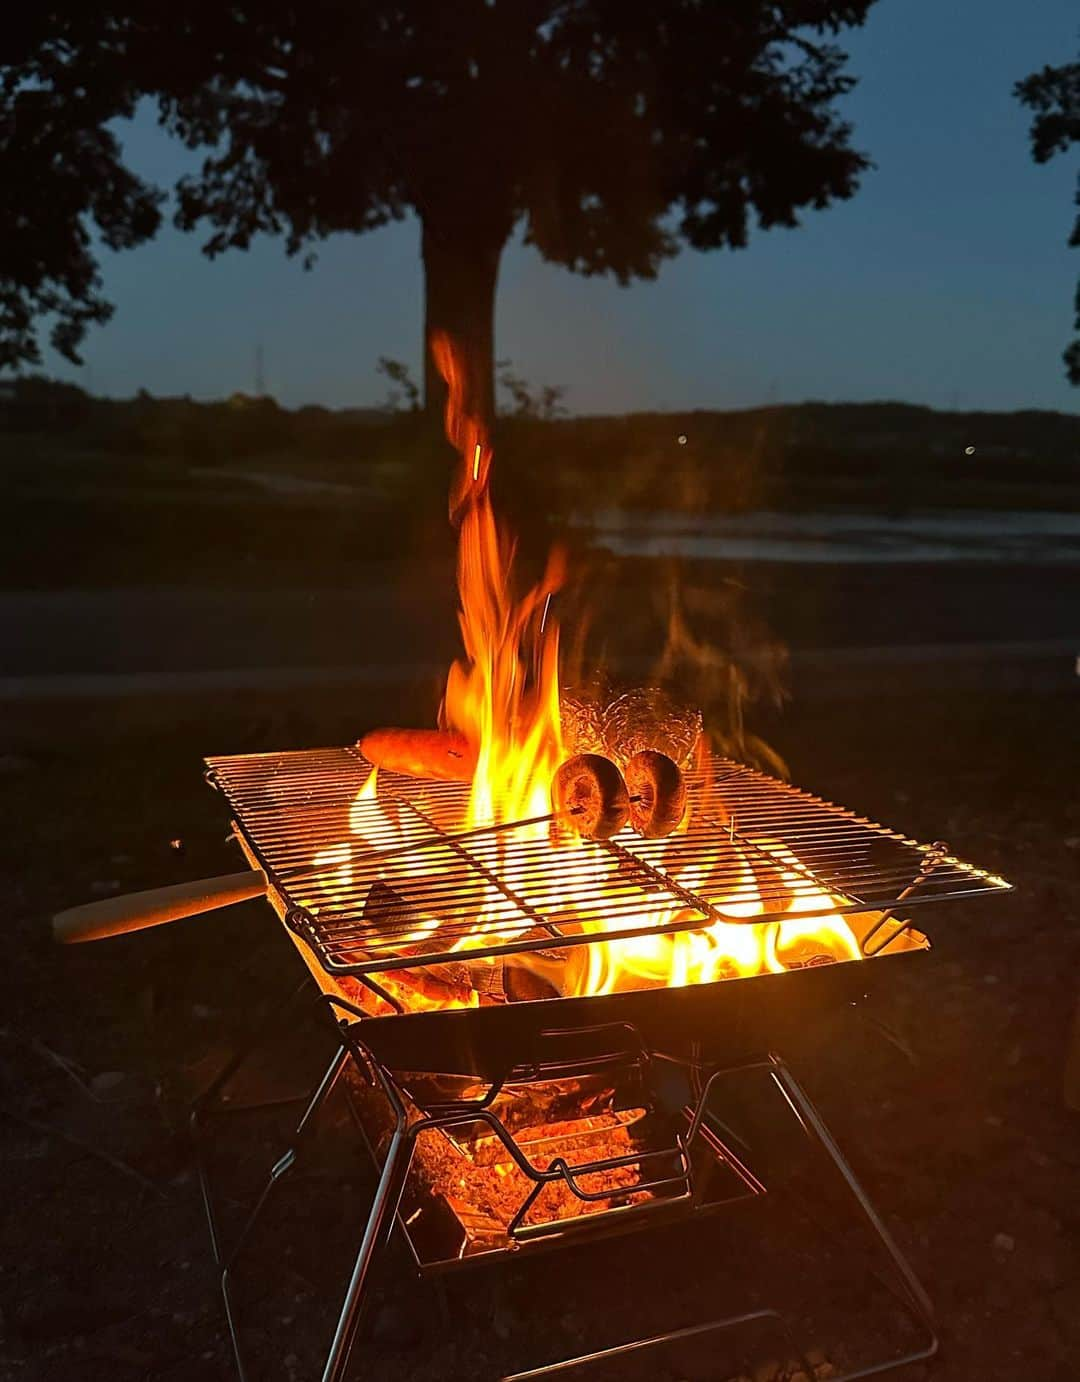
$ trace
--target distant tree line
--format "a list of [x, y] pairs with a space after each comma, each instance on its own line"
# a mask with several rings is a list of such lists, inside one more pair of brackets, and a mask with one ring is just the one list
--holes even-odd
[[[985, 507], [1076, 507], [1080, 493], [1080, 417], [1054, 412], [951, 413], [905, 404], [808, 404], [736, 411], [548, 419], [512, 410], [500, 422], [495, 488], [521, 531], [546, 516], [590, 512], [599, 506], [725, 512], [774, 506]], [[448, 459], [444, 441], [421, 410], [282, 408], [272, 399], [239, 394], [215, 403], [140, 394], [129, 400], [95, 399], [75, 386], [29, 377], [0, 386], [0, 473], [28, 475], [33, 455], [77, 461], [81, 483], [108, 488], [121, 475], [139, 475], [139, 483], [179, 482], [187, 472], [215, 467], [232, 483], [248, 469], [273, 469], [298, 478], [326, 479], [365, 489], [372, 502], [428, 510], [442, 532], [442, 494], [438, 478]]]
[[[563, 402], [566, 394], [565, 386], [543, 385], [537, 391], [522, 377], [515, 372], [510, 359], [501, 359], [496, 362], [496, 380], [510, 406], [501, 410], [519, 418], [551, 420], [566, 414]], [[395, 412], [404, 406], [406, 411], [417, 414], [421, 409], [421, 392], [406, 363], [381, 355], [377, 363], [377, 371], [389, 380], [391, 387], [384, 404], [388, 411]]]

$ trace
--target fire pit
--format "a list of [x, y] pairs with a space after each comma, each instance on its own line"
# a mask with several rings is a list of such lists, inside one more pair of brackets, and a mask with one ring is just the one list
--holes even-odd
[[[705, 756], [686, 777], [692, 807], [679, 835], [646, 841], [628, 829], [606, 840], [550, 840], [547, 821], [489, 831], [466, 827], [468, 785], [378, 774], [355, 748], [209, 758], [207, 776], [229, 801], [236, 839], [318, 986], [338, 1033], [340, 1047], [301, 1120], [296, 1148], [275, 1167], [271, 1187], [285, 1174], [342, 1074], [380, 1180], [323, 1378], [339, 1378], [348, 1360], [370, 1271], [396, 1220], [422, 1272], [646, 1227], [766, 1194], [768, 1178], [730, 1131], [724, 1091], [748, 1080], [787, 1128], [773, 1143], [795, 1134], [839, 1175], [901, 1303], [925, 1331], [919, 1344], [887, 1362], [891, 1369], [935, 1350], [930, 1304], [787, 1065], [772, 1052], [821, 1012], [861, 997], [882, 962], [926, 954], [928, 939], [893, 909], [1005, 891], [1005, 881], [954, 857], [943, 844], [924, 845], [732, 760]], [[194, 1121], [200, 1127], [237, 1069], [237, 1061], [207, 1094]], [[225, 1292], [239, 1357], [239, 1327], [229, 1289], [236, 1254], [223, 1259]], [[844, 1375], [853, 1379], [882, 1371], [881, 1361]], [[711, 1331], [747, 1322], [743, 1316], [708, 1323]], [[208, 1212], [218, 1242], [211, 1189], [204, 1177]], [[595, 1356], [613, 1366], [618, 1347]], [[659, 1349], [676, 1334], [646, 1341]]]

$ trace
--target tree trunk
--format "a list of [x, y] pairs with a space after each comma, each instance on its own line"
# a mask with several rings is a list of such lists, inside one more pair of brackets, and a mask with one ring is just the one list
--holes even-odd
[[425, 407], [429, 415], [441, 419], [446, 397], [446, 387], [432, 360], [430, 345], [433, 332], [444, 331], [462, 348], [466, 371], [466, 408], [491, 431], [494, 423], [495, 403], [494, 366], [494, 304], [499, 262], [509, 231], [477, 225], [447, 227], [426, 217], [422, 224], [422, 257], [425, 275], [425, 352], [424, 371]]

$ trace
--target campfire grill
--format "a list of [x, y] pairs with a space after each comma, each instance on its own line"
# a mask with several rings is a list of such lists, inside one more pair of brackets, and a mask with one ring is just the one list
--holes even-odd
[[[342, 1087], [379, 1178], [322, 1374], [323, 1382], [341, 1382], [355, 1345], [364, 1293], [396, 1223], [420, 1271], [434, 1272], [617, 1234], [789, 1190], [794, 1217], [805, 1210], [803, 1171], [791, 1172], [798, 1145], [816, 1165], [809, 1181], [827, 1201], [832, 1185], [909, 1331], [892, 1356], [847, 1368], [836, 1382], [855, 1382], [931, 1356], [937, 1349], [931, 1305], [809, 1099], [776, 1051], [776, 1042], [802, 1041], [822, 1010], [844, 1012], [864, 998], [871, 965], [836, 960], [925, 954], [930, 943], [895, 909], [1007, 891], [1004, 879], [956, 858], [944, 843], [924, 844], [734, 761], [707, 757], [687, 774], [688, 823], [667, 839], [645, 839], [626, 829], [609, 840], [582, 840], [548, 816], [512, 822], [495, 802], [496, 826], [467, 828], [470, 786], [380, 773], [375, 796], [370, 765], [355, 747], [208, 758], [207, 777], [225, 795], [251, 873], [87, 905], [54, 920], [58, 938], [83, 941], [266, 893], [304, 959], [336, 1039], [331, 1064], [308, 1095], [290, 1150], [278, 1160], [228, 1252], [203, 1146], [209, 1121], [262, 1107], [232, 1099], [238, 1072], [268, 1040], [262, 1034], [237, 1053], [195, 1103], [191, 1120], [205, 1205], [241, 1380], [247, 1375], [231, 1281], [276, 1188], [298, 1164], [332, 1092]], [[583, 992], [567, 957], [596, 958], [578, 947], [717, 927], [793, 921], [809, 946], [760, 971], [725, 960], [688, 985], [621, 970], [615, 992]], [[813, 1372], [783, 1311], [770, 1307], [632, 1341], [505, 1377], [508, 1382], [610, 1371], [627, 1357], [764, 1323], [774, 1327], [808, 1376]], [[269, 1030], [292, 1036], [308, 979], [290, 1004], [277, 1006]], [[447, 974], [470, 990], [467, 1002], [428, 997], [424, 986]], [[828, 954], [829, 921], [845, 916], [851, 936]]]
[[[786, 920], [794, 903], [800, 916], [878, 912], [1008, 889], [1006, 881], [951, 855], [943, 844], [923, 844], [732, 760], [716, 757], [686, 774], [692, 816], [686, 833], [650, 841], [627, 830], [608, 841], [580, 841], [580, 850], [554, 850], [539, 828], [464, 831], [469, 785], [439, 783], [380, 773], [378, 800], [356, 800], [373, 769], [354, 747], [208, 758], [208, 776], [229, 800], [242, 844], [267, 877], [274, 906], [331, 975], [363, 976], [461, 961], [460, 943], [467, 940], [470, 960], [709, 927], [713, 922], [760, 923]], [[867, 955], [892, 942], [907, 923], [886, 929], [875, 922], [862, 939]], [[437, 917], [436, 938], [417, 945], [417, 917]], [[690, 887], [681, 882], [698, 862], [709, 866], [703, 880]], [[746, 904], [759, 901], [761, 910], [747, 917]]]

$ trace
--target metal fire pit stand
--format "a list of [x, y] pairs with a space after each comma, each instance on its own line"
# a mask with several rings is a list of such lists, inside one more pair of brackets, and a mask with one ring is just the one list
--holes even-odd
[[[306, 980], [269, 1025], [236, 1054], [191, 1108], [191, 1128], [215, 1263], [221, 1270], [221, 1287], [239, 1378], [249, 1382], [232, 1287], [235, 1269], [277, 1187], [297, 1165], [327, 1101], [348, 1066], [386, 1101], [392, 1130], [342, 1307], [321, 1375], [323, 1382], [342, 1382], [356, 1343], [364, 1298], [374, 1268], [389, 1242], [419, 1135], [481, 1123], [494, 1135], [533, 1187], [507, 1230], [512, 1245], [522, 1250], [547, 1237], [547, 1248], [578, 1239], [595, 1239], [685, 1214], [720, 1209], [733, 1200], [766, 1193], [766, 1188], [725, 1143], [713, 1107], [724, 1085], [736, 1077], [755, 1075], [767, 1083], [824, 1166], [834, 1172], [849, 1207], [884, 1270], [875, 1272], [918, 1332], [921, 1341], [908, 1352], [842, 1373], [833, 1382], [856, 1382], [932, 1358], [938, 1351], [932, 1304], [840, 1152], [825, 1123], [782, 1059], [777, 1055], [704, 1071], [692, 1062], [648, 1051], [635, 1028], [620, 1022], [587, 1029], [592, 1035], [610, 1030], [618, 1037], [622, 1060], [639, 1063], [647, 1071], [666, 1061], [681, 1068], [697, 1100], [685, 1108], [686, 1129], [670, 1148], [571, 1166], [559, 1155], [542, 1171], [532, 1164], [492, 1107], [503, 1085], [550, 1079], [552, 1070], [567, 1071], [566, 1060], [518, 1065], [490, 1085], [483, 1098], [427, 1105], [410, 1122], [405, 1095], [393, 1072], [378, 1060], [364, 1040], [365, 1011], [342, 998], [320, 994], [319, 1008], [333, 1026], [338, 1044], [327, 1070], [308, 1097], [288, 1151], [277, 1161], [230, 1250], [224, 1250], [212, 1184], [202, 1147], [206, 1119], [303, 1101], [283, 1098], [256, 1104], [232, 1104], [226, 1091], [242, 1066], [290, 1016], [307, 986]], [[765, 1323], [784, 1334], [790, 1351], [809, 1378], [815, 1374], [780, 1310], [764, 1309], [634, 1340], [504, 1377], [501, 1382], [526, 1382], [609, 1365], [626, 1355], [662, 1350], [694, 1337]], [[664, 1197], [597, 1212], [571, 1221], [531, 1227], [524, 1218], [544, 1186], [560, 1179], [582, 1202], [611, 1198], [612, 1192], [589, 1192], [580, 1178], [628, 1164], [639, 1166], [641, 1181], [632, 1187]], [[701, 1187], [710, 1176], [695, 1177], [694, 1156], [705, 1149], [741, 1181], [742, 1193], [708, 1204]], [[477, 1257], [476, 1264], [503, 1258], [500, 1251]], [[568, 1031], [542, 1034], [564, 1038]], [[595, 1055], [584, 1064], [595, 1069]], [[617, 1052], [600, 1060], [618, 1060]]]

